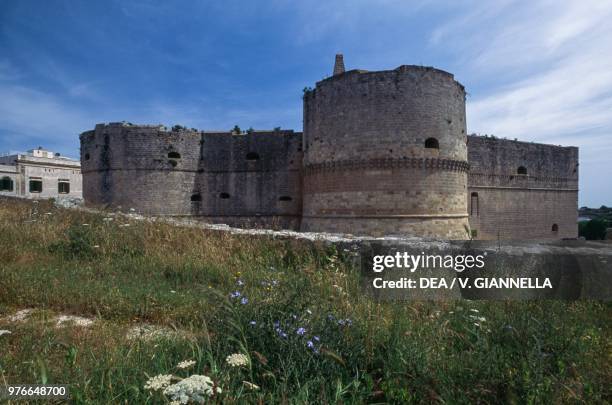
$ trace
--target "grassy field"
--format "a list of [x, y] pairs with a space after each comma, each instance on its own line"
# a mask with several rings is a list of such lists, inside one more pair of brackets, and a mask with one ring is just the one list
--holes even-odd
[[[358, 270], [349, 266], [352, 252], [296, 241], [249, 237], [134, 220], [125, 217], [56, 209], [49, 203], [0, 199], [0, 330], [10, 331], [0, 336], [0, 384], [30, 383], [69, 384], [74, 403], [165, 403], [170, 397], [144, 387], [150, 376], [173, 374], [174, 380], [194, 374], [208, 376], [219, 391], [208, 399], [214, 403], [602, 403], [611, 402], [612, 357], [610, 304], [595, 302], [411, 302], [391, 304], [377, 303], [361, 295]], [[94, 320], [87, 326], [68, 321], [58, 327], [57, 315], [76, 315]], [[232, 367], [225, 359], [235, 353], [246, 355], [246, 364]], [[22, 309], [33, 309], [22, 321], [11, 316]], [[176, 366], [187, 359], [196, 362], [182, 369]]]

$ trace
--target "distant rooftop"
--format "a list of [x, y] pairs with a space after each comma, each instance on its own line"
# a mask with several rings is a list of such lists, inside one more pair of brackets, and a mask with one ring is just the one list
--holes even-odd
[[65, 162], [76, 162], [77, 160], [66, 156], [62, 156], [60, 153], [51, 151], [40, 146], [35, 149], [31, 149], [26, 152], [7, 152], [0, 154], [0, 156], [4, 157], [13, 156], [18, 159], [27, 158], [41, 158], [48, 159], [61, 160]]

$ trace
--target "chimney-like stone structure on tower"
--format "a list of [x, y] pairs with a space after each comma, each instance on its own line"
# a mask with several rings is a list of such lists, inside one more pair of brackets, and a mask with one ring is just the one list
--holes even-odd
[[345, 68], [342, 54], [336, 54], [335, 59], [335, 61], [333, 73], [334, 76], [341, 74], [345, 72]]

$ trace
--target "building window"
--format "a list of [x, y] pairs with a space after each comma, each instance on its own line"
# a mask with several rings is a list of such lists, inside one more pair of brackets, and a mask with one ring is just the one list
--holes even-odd
[[425, 148], [439, 149], [439, 143], [437, 139], [435, 138], [427, 138], [425, 142]]
[[61, 194], [69, 194], [70, 192], [70, 184], [68, 180], [59, 180], [58, 183], [58, 193]]
[[198, 193], [191, 195], [191, 201], [194, 202], [198, 202], [202, 201], [202, 198], [200, 194]]
[[246, 160], [252, 161], [256, 161], [260, 159], [260, 157], [258, 153], [254, 152], [248, 152], [246, 156]]
[[478, 193], [476, 192], [472, 192], [471, 194], [470, 211], [470, 215], [477, 216], [479, 215], [479, 206]]
[[527, 169], [523, 166], [519, 166], [517, 170], [517, 174], [522, 175], [527, 175]]
[[7, 177], [3, 177], [0, 181], [0, 191], [13, 191], [13, 181], [10, 177], [6, 176]]
[[168, 153], [168, 158], [173, 159], [180, 159], [181, 157], [180, 153], [173, 151]]
[[281, 196], [280, 198], [279, 196], [279, 201], [292, 201], [292, 198], [289, 196]]
[[90, 158], [90, 154], [88, 153], [87, 153], [84, 155], [84, 159], [87, 160], [91, 159]]
[[42, 179], [30, 179], [29, 184], [29, 192], [32, 193], [41, 193], [43, 189], [43, 186]]
[[229, 199], [230, 197], [229, 193], [223, 192], [219, 194], [219, 198], [224, 199]]
[[558, 229], [558, 224], [553, 224], [552, 227], [552, 232], [558, 232], [559, 228]]

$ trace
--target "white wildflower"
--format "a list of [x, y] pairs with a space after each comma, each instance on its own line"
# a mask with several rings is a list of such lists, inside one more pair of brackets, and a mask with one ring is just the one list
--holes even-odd
[[215, 386], [212, 380], [208, 376], [200, 375], [192, 375], [175, 384], [170, 385], [164, 389], [163, 394], [170, 397], [171, 401], [176, 401], [181, 404], [186, 404], [190, 401], [197, 403], [205, 403], [207, 399], [217, 393], [221, 393], [221, 389]]
[[479, 313], [479, 310], [475, 309], [470, 309], [470, 311], [475, 313]]
[[169, 386], [171, 382], [172, 375], [165, 375], [161, 374], [156, 376], [152, 377], [145, 383], [144, 387], [145, 389], [154, 391], [161, 390]]
[[230, 366], [235, 367], [239, 367], [247, 365], [249, 361], [247, 357], [243, 354], [239, 353], [235, 353], [228, 356], [227, 355], [226, 361]]
[[196, 362], [192, 360], [186, 360], [178, 363], [177, 368], [182, 369], [186, 369], [196, 364]]
[[254, 391], [256, 391], [260, 389], [261, 388], [257, 385], [253, 383], [247, 381], [243, 381], [243, 385], [248, 389]]
[[474, 320], [476, 320], [480, 322], [486, 322], [486, 318], [484, 317], [477, 316], [473, 315], [470, 315], [469, 317]]
[[7, 335], [12, 333], [11, 331], [7, 330], [0, 330], [0, 336], [7, 334]]

